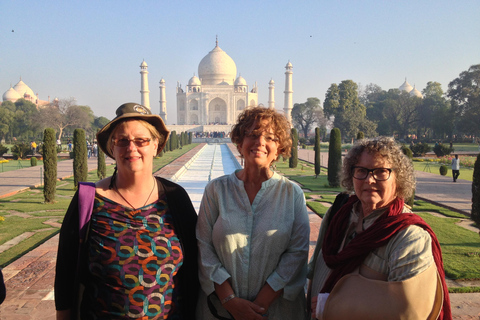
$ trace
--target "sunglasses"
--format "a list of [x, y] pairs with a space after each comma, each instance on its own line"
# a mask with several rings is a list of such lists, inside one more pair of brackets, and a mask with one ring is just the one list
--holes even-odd
[[121, 147], [121, 148], [128, 147], [130, 144], [130, 142], [133, 142], [136, 147], [144, 147], [149, 145], [152, 139], [148, 138], [138, 138], [130, 139], [124, 138], [120, 138], [118, 139], [112, 139], [114, 146]]

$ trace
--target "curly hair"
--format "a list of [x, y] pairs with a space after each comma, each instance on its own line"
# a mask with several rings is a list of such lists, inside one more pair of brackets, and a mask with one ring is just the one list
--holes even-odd
[[[238, 149], [243, 142], [246, 132], [255, 125], [255, 129], [263, 129], [272, 128], [275, 135], [279, 139], [278, 146], [278, 153], [286, 158], [290, 157], [290, 153], [292, 146], [292, 141], [290, 131], [291, 126], [286, 117], [275, 110], [276, 109], [267, 108], [260, 106], [250, 107], [243, 111], [238, 117], [237, 122], [233, 127], [230, 135], [232, 143], [236, 145]], [[267, 119], [269, 123], [267, 128], [261, 128], [260, 122]]]
[[357, 164], [361, 155], [365, 151], [372, 155], [378, 156], [391, 163], [395, 173], [396, 183], [396, 196], [405, 200], [410, 198], [414, 192], [416, 183], [413, 166], [411, 160], [402, 152], [401, 148], [392, 137], [379, 137], [371, 139], [362, 139], [356, 142], [345, 157], [343, 162], [342, 179], [341, 184], [346, 190], [351, 192], [354, 191], [353, 178], [353, 172], [352, 167]]

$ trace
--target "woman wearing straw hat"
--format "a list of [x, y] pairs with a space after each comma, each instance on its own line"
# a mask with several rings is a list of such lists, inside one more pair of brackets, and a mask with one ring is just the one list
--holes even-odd
[[[74, 196], [61, 227], [55, 279], [55, 299], [58, 319], [80, 318], [85, 319], [193, 319], [198, 290], [197, 251], [195, 235], [196, 213], [187, 194], [183, 188], [169, 181], [152, 175], [153, 159], [164, 147], [169, 133], [161, 118], [143, 106], [133, 103], [125, 103], [117, 109], [115, 118], [97, 133], [99, 147], [110, 157], [116, 160], [116, 167], [113, 175], [96, 183], [94, 203], [86, 239], [81, 239], [79, 232], [79, 192]], [[79, 293], [79, 287], [84, 288], [83, 293]], [[82, 247], [77, 244], [84, 241]]]

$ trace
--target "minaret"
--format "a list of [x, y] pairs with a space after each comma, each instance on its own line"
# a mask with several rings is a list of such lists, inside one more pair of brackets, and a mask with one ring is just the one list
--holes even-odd
[[292, 80], [292, 76], [293, 72], [292, 71], [293, 67], [290, 61], [289, 61], [285, 67], [286, 68], [285, 77], [285, 88], [284, 95], [285, 93], [284, 104], [284, 112], [287, 119], [291, 124], [291, 112], [293, 108], [293, 97]]
[[275, 107], [274, 90], [275, 86], [274, 85], [274, 81], [272, 78], [269, 83], [269, 94], [268, 107], [272, 109], [276, 108]]
[[141, 104], [149, 109], [150, 109], [149, 95], [148, 80], [148, 70], [147, 72], [148, 66], [144, 59], [140, 66], [141, 70], [140, 72], [141, 74], [141, 92], [140, 90], [141, 96]]
[[160, 81], [159, 87], [160, 89], [160, 101], [159, 99], [160, 107], [160, 116], [166, 124], [167, 122], [167, 118], [166, 101], [165, 84], [165, 80], [162, 78]]

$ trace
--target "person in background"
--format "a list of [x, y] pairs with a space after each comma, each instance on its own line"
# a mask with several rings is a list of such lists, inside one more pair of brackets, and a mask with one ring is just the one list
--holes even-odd
[[343, 161], [342, 185], [349, 192], [355, 192], [336, 213], [329, 209], [322, 222], [315, 251], [309, 266], [309, 294], [313, 319], [438, 319], [452, 319], [448, 289], [446, 284], [440, 245], [434, 233], [426, 222], [412, 212], [405, 202], [412, 194], [415, 189], [415, 176], [411, 161], [404, 155], [399, 146], [392, 138], [381, 137], [359, 140], [350, 150]]
[[0, 305], [2, 304], [6, 297], [6, 289], [3, 276], [2, 270], [0, 268]]
[[213, 180], [206, 186], [200, 208], [197, 229], [197, 237], [199, 248], [199, 274], [202, 290], [200, 294], [197, 310], [197, 319], [218, 319], [222, 317], [228, 319], [247, 320], [252, 319], [304, 319], [307, 315], [304, 289], [309, 245], [309, 221], [303, 192], [300, 187], [272, 170], [270, 165], [282, 155], [289, 158], [292, 143], [290, 132], [290, 125], [284, 116], [272, 109], [261, 107], [253, 107], [246, 110], [240, 114], [231, 134], [231, 139], [244, 160], [244, 168], [233, 173]]
[[[185, 190], [175, 183], [152, 175], [153, 159], [165, 146], [169, 133], [161, 118], [142, 105], [127, 102], [117, 109], [115, 118], [101, 129], [97, 135], [98, 144], [105, 153], [117, 162], [113, 175], [96, 183], [94, 204], [86, 239], [79, 239], [79, 193], [75, 194], [68, 209], [61, 227], [55, 278], [55, 301], [58, 319], [72, 319], [79, 314], [82, 319], [195, 319], [195, 309], [199, 289], [195, 229], [197, 215]], [[85, 289], [79, 294], [78, 281]], [[79, 250], [79, 242], [84, 244]], [[74, 270], [79, 270], [78, 276]]]
[[455, 158], [452, 159], [451, 168], [452, 170], [453, 182], [456, 182], [457, 179], [460, 174], [460, 161], [458, 155], [459, 154], [455, 154]]

